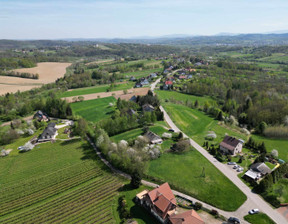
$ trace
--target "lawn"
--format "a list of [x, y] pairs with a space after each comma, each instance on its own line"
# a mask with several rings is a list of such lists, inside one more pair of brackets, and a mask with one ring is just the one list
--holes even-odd
[[[64, 92], [58, 97], [67, 97], [83, 95], [96, 93], [105, 92], [106, 92], [110, 85], [98, 85], [100, 86], [95, 86], [91, 87], [83, 88], [76, 89]], [[115, 84], [114, 86], [110, 91], [124, 90], [132, 88], [134, 85], [134, 83], [133, 82], [129, 82], [127, 83], [119, 84]]]
[[[166, 153], [162, 154], [160, 158], [149, 163], [147, 174], [161, 180], [169, 182], [169, 184], [180, 191], [184, 192], [198, 199], [224, 210], [233, 211], [240, 207], [246, 199], [246, 197], [236, 186], [219, 171], [204, 157], [196, 150], [190, 151], [182, 154]], [[231, 195], [233, 195], [233, 200], [231, 200]]]
[[[145, 224], [147, 223], [152, 224], [156, 224], [158, 223], [156, 219], [143, 208], [136, 204], [133, 200], [137, 194], [146, 189], [151, 191], [151, 188], [142, 185], [137, 189], [132, 189], [128, 183], [122, 187], [119, 191], [120, 192], [119, 197], [124, 196], [131, 214], [134, 220], [135, 220], [140, 224]], [[119, 222], [120, 224], [120, 219], [119, 214], [117, 210], [118, 204], [118, 198], [116, 199], [114, 203], [113, 209], [114, 217], [118, 224]]]
[[206, 96], [202, 97], [193, 95], [185, 94], [174, 91], [170, 91], [158, 90], [156, 91], [155, 91], [158, 97], [163, 101], [166, 99], [172, 99], [184, 102], [188, 101], [192, 101], [193, 103], [194, 104], [197, 99], [198, 101], [200, 106], [202, 106], [206, 103], [204, 102], [208, 102], [211, 104], [215, 103], [215, 99], [214, 101], [211, 97]]
[[274, 149], [278, 150], [280, 160], [281, 159], [282, 159], [287, 162], [288, 160], [288, 147], [287, 140], [281, 139], [269, 139], [262, 136], [254, 135], [253, 134], [253, 139], [258, 142], [265, 142], [265, 145], [268, 151], [272, 151]]
[[131, 77], [129, 76], [134, 76], [136, 78], [140, 78], [146, 76], [148, 76], [150, 73], [161, 72], [164, 70], [162, 68], [158, 68], [156, 69], [152, 69], [137, 71], [135, 72], [121, 73], [121, 75]]
[[275, 222], [269, 218], [266, 214], [260, 213], [258, 214], [250, 215], [246, 215], [244, 218], [244, 219], [252, 224], [275, 224]]
[[102, 119], [110, 117], [112, 112], [114, 112], [115, 108], [114, 106], [109, 106], [109, 103], [113, 103], [113, 105], [116, 101], [115, 97], [109, 97], [97, 99], [84, 101], [80, 102], [72, 103], [71, 106], [73, 113], [80, 116], [89, 121], [96, 122], [102, 120]]
[[214, 141], [210, 142], [216, 144], [222, 141], [226, 134], [239, 138], [243, 139], [244, 141], [248, 138], [246, 136], [234, 128], [227, 126], [223, 126], [219, 125], [217, 120], [208, 116], [203, 112], [196, 109], [192, 109], [187, 107], [183, 105], [168, 103], [164, 104], [165, 109], [171, 118], [180, 129], [199, 144], [202, 145], [205, 140], [205, 136], [207, 135], [209, 131], [214, 131], [218, 137]]
[[143, 134], [143, 132], [142, 128], [138, 128], [136, 129], [130, 130], [117, 135], [115, 135], [109, 138], [111, 139], [111, 140], [115, 142], [120, 142], [118, 141], [124, 140], [128, 141], [129, 140], [133, 140], [137, 138], [135, 137], [139, 137], [138, 136]]

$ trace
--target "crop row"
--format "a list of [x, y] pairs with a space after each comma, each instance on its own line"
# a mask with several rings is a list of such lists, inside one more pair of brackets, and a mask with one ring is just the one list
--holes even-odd
[[84, 195], [88, 193], [89, 193], [89, 191], [99, 188], [99, 186], [103, 183], [105, 184], [109, 182], [109, 183], [113, 181], [114, 180], [102, 178], [98, 180], [103, 182], [102, 183], [98, 183], [93, 182], [94, 185], [91, 185], [91, 182], [90, 184], [75, 191], [70, 192], [64, 196], [58, 197], [47, 203], [41, 206], [38, 206], [38, 208], [31, 210], [29, 211], [31, 212], [27, 212], [21, 216], [20, 213], [17, 217], [21, 219], [22, 219], [27, 216], [32, 216], [36, 214], [45, 213], [48, 211], [52, 211], [56, 204], [57, 205], [64, 205], [68, 203], [69, 203], [69, 201], [77, 200]]
[[101, 171], [96, 171], [92, 170], [88, 172], [81, 174], [70, 179], [64, 181], [54, 186], [51, 186], [47, 188], [29, 195], [6, 203], [1, 204], [1, 207], [3, 207], [0, 212], [0, 216], [4, 215], [24, 207], [28, 206], [32, 204], [48, 198], [56, 194], [58, 194], [74, 187], [78, 185], [94, 178], [103, 174]]
[[70, 221], [66, 223], [75, 223], [71, 219], [71, 216], [74, 220], [80, 217], [82, 220], [85, 216], [85, 213], [89, 212], [93, 212], [95, 214], [100, 211], [101, 212], [105, 212], [107, 208], [111, 210], [111, 203], [110, 203], [114, 196], [117, 189], [120, 185], [118, 181], [117, 183], [114, 178], [107, 178], [104, 182], [102, 178], [96, 180], [84, 187], [73, 191], [63, 196], [61, 196], [45, 204], [39, 206], [28, 212], [23, 213], [2, 221], [8, 223], [32, 223], [55, 223], [59, 222], [63, 224], [64, 220]]
[[72, 178], [75, 176], [88, 171], [92, 169], [99, 169], [95, 166], [95, 162], [93, 165], [86, 162], [82, 162], [81, 164], [77, 164], [61, 170], [57, 172], [50, 173], [49, 175], [42, 176], [39, 178], [32, 178], [24, 181], [20, 181], [19, 183], [0, 190], [0, 202], [3, 203], [5, 202], [14, 200], [18, 198], [23, 197], [30, 194], [56, 184], [62, 182], [63, 180]]

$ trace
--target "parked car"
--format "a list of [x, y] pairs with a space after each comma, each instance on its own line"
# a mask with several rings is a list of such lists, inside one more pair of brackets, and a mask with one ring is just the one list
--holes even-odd
[[229, 165], [236, 165], [236, 162], [230, 162], [226, 163]]
[[241, 166], [237, 165], [236, 165], [232, 168], [235, 169], [237, 169]]
[[244, 169], [241, 167], [240, 166], [237, 170], [237, 172], [242, 172]]
[[240, 220], [239, 219], [234, 217], [230, 217], [228, 220], [228, 223], [239, 224], [240, 224]]
[[171, 132], [175, 132], [175, 130], [174, 129], [170, 129], [167, 131]]
[[19, 146], [18, 149], [19, 150], [21, 151], [22, 150], [26, 147], [23, 146]]
[[249, 214], [252, 214], [250, 215], [254, 214], [258, 214], [259, 213], [259, 209], [255, 208], [257, 209], [253, 209], [249, 211]]

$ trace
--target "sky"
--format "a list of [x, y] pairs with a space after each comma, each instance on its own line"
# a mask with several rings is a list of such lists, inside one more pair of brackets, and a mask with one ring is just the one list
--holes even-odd
[[221, 33], [262, 33], [274, 31], [286, 30], [288, 34], [288, 0], [92, 0], [20, 0], [0, 0], [0, 39], [51, 39], [74, 38], [120, 38], [143, 37], [149, 36], [154, 37], [176, 34], [199, 35], [213, 35]]

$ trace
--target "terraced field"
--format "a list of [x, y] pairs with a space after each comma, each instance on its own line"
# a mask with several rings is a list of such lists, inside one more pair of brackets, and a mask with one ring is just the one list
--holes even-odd
[[[89, 223], [115, 223], [112, 210], [114, 201], [122, 184], [118, 179], [111, 174], [101, 169], [102, 164], [97, 161], [97, 157], [91, 148], [83, 142], [79, 140], [62, 143], [58, 142], [53, 144], [49, 143], [42, 144], [39, 149], [10, 158], [9, 157], [2, 159], [0, 167], [8, 167], [9, 172], [13, 177], [5, 179], [1, 178], [6, 175], [0, 175], [1, 179], [0, 202], [0, 223]], [[21, 174], [26, 177], [18, 180], [14, 179]], [[11, 162], [17, 159], [18, 167], [14, 167], [15, 163]], [[33, 170], [32, 166], [38, 168]], [[43, 168], [46, 172], [41, 172]], [[51, 157], [55, 157], [54, 161]]]

